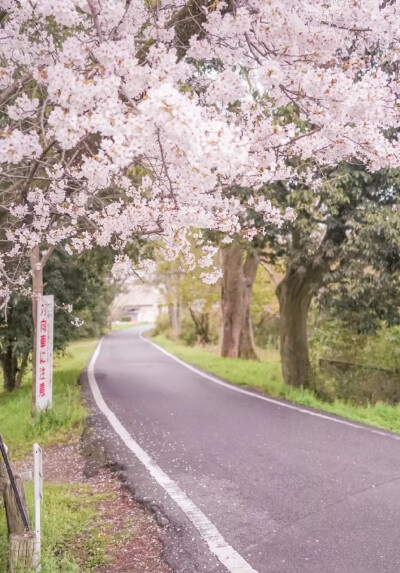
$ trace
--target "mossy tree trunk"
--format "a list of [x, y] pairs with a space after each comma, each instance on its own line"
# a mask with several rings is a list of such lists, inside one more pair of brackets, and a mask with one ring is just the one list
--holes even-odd
[[25, 353], [19, 363], [18, 357], [12, 342], [3, 345], [2, 351], [0, 356], [3, 375], [4, 387], [5, 391], [12, 391], [20, 388], [22, 384], [22, 380], [26, 370], [28, 362], [29, 354]]
[[241, 333], [243, 324], [244, 310], [243, 302], [244, 294], [243, 255], [243, 251], [241, 245], [235, 241], [229, 245], [221, 249], [221, 263], [223, 272], [223, 276], [221, 282], [221, 312], [222, 316], [221, 349], [221, 357], [237, 358], [239, 354], [239, 346]]
[[16, 387], [16, 382], [18, 370], [18, 366], [17, 357], [14, 350], [12, 343], [8, 343], [3, 349], [1, 356], [2, 369], [3, 375], [4, 385], [4, 389], [8, 391], [13, 391]]
[[243, 268], [244, 285], [243, 300], [243, 322], [239, 344], [239, 358], [258, 360], [255, 344], [252, 319], [251, 314], [251, 309], [252, 291], [260, 260], [258, 255], [253, 252], [247, 252], [246, 259]]
[[285, 277], [278, 286], [276, 293], [278, 298], [280, 310], [280, 349], [282, 365], [282, 372], [285, 383], [294, 386], [308, 387], [312, 375], [309, 354], [307, 323], [308, 313], [313, 296], [321, 287], [324, 274], [326, 270], [325, 263], [318, 265], [312, 265], [305, 267], [300, 264], [293, 264], [288, 267]]
[[251, 302], [253, 286], [259, 262], [258, 254], [249, 251], [246, 255], [239, 241], [235, 241], [221, 249], [221, 264], [223, 272], [223, 277], [221, 281], [221, 312], [222, 316], [221, 349], [221, 356], [235, 358], [239, 357], [253, 359], [257, 358], [255, 347], [251, 314]]
[[21, 388], [22, 382], [28, 363], [29, 357], [29, 353], [25, 353], [22, 358], [21, 362], [18, 368], [18, 373], [16, 377], [15, 384], [15, 389], [17, 389]]
[[43, 293], [43, 267], [41, 262], [39, 246], [35, 246], [31, 254], [32, 289], [32, 308], [33, 330], [33, 341], [32, 364], [32, 381], [31, 404], [31, 416], [33, 417], [36, 413], [36, 367], [37, 369], [36, 360], [36, 336], [37, 322], [38, 302], [40, 297]]
[[202, 312], [196, 313], [190, 305], [187, 305], [192, 319], [195, 326], [198, 342], [203, 345], [209, 344], [211, 340], [210, 339], [210, 323], [209, 316], [210, 316], [208, 312]]

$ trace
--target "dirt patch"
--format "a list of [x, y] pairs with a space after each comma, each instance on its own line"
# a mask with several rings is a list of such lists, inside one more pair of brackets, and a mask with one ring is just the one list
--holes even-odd
[[[43, 473], [45, 481], [60, 484], [82, 484], [89, 485], [96, 494], [105, 494], [103, 500], [97, 505], [97, 533], [107, 540], [107, 547], [106, 551], [107, 565], [100, 565], [95, 569], [96, 573], [173, 573], [162, 557], [163, 548], [162, 541], [163, 529], [158, 526], [153, 515], [141, 507], [124, 487], [113, 472], [107, 468], [102, 468], [94, 475], [89, 476], [84, 472], [86, 461], [85, 457], [81, 454], [79, 445], [58, 446], [54, 445], [43, 450]], [[85, 562], [84, 548], [84, 540], [76, 539], [76, 556], [80, 561]], [[18, 470], [23, 471], [31, 469], [32, 461], [26, 458], [16, 464]]]

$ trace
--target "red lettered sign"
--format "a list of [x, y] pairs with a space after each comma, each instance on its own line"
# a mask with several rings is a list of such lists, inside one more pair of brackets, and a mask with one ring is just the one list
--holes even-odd
[[54, 315], [54, 299], [53, 295], [47, 295], [39, 298], [38, 302], [37, 313], [36, 346], [36, 409], [43, 410], [50, 408], [52, 404], [53, 363], [53, 337]]

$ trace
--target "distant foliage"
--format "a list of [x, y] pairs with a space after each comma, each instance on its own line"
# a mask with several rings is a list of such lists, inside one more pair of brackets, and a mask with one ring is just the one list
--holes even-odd
[[170, 321], [169, 317], [167, 313], [162, 313], [158, 315], [155, 325], [151, 333], [155, 336], [161, 334], [165, 335], [168, 337], [172, 336], [171, 335], [170, 330]]
[[[376, 333], [372, 335], [358, 333], [355, 328], [351, 328], [348, 324], [336, 319], [324, 320], [318, 319], [312, 327], [312, 335], [310, 341], [310, 347], [315, 373], [311, 386], [319, 397], [328, 401], [332, 401], [336, 398], [342, 398], [358, 404], [370, 403], [374, 404], [381, 401], [393, 404], [400, 402], [400, 326], [389, 327], [382, 324]], [[320, 364], [320, 358], [328, 360]]]
[[[45, 267], [44, 276], [45, 294], [53, 294], [55, 298], [54, 335], [54, 351], [63, 351], [69, 341], [81, 337], [99, 337], [107, 325], [108, 307], [112, 299], [114, 289], [108, 279], [106, 254], [96, 249], [90, 253], [85, 253], [79, 260], [59, 251], [55, 251]], [[0, 314], [0, 362], [2, 366], [5, 387], [10, 391], [21, 384], [19, 377], [25, 371], [32, 347], [33, 327], [30, 297], [15, 293], [10, 298], [7, 315]], [[98, 270], [99, 258], [103, 267], [102, 273]], [[76, 327], [76, 319], [83, 325]]]

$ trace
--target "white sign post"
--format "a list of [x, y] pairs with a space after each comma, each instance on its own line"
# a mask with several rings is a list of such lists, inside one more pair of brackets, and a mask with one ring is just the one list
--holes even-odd
[[53, 294], [39, 297], [37, 308], [36, 348], [36, 406], [37, 410], [45, 410], [51, 408], [52, 402], [53, 366], [53, 340], [54, 318], [54, 299]]
[[35, 556], [34, 561], [35, 569], [37, 573], [41, 570], [40, 562], [41, 558], [41, 503], [43, 499], [43, 482], [42, 459], [42, 451], [39, 445], [36, 442], [33, 447], [34, 457], [34, 500], [35, 522]]

